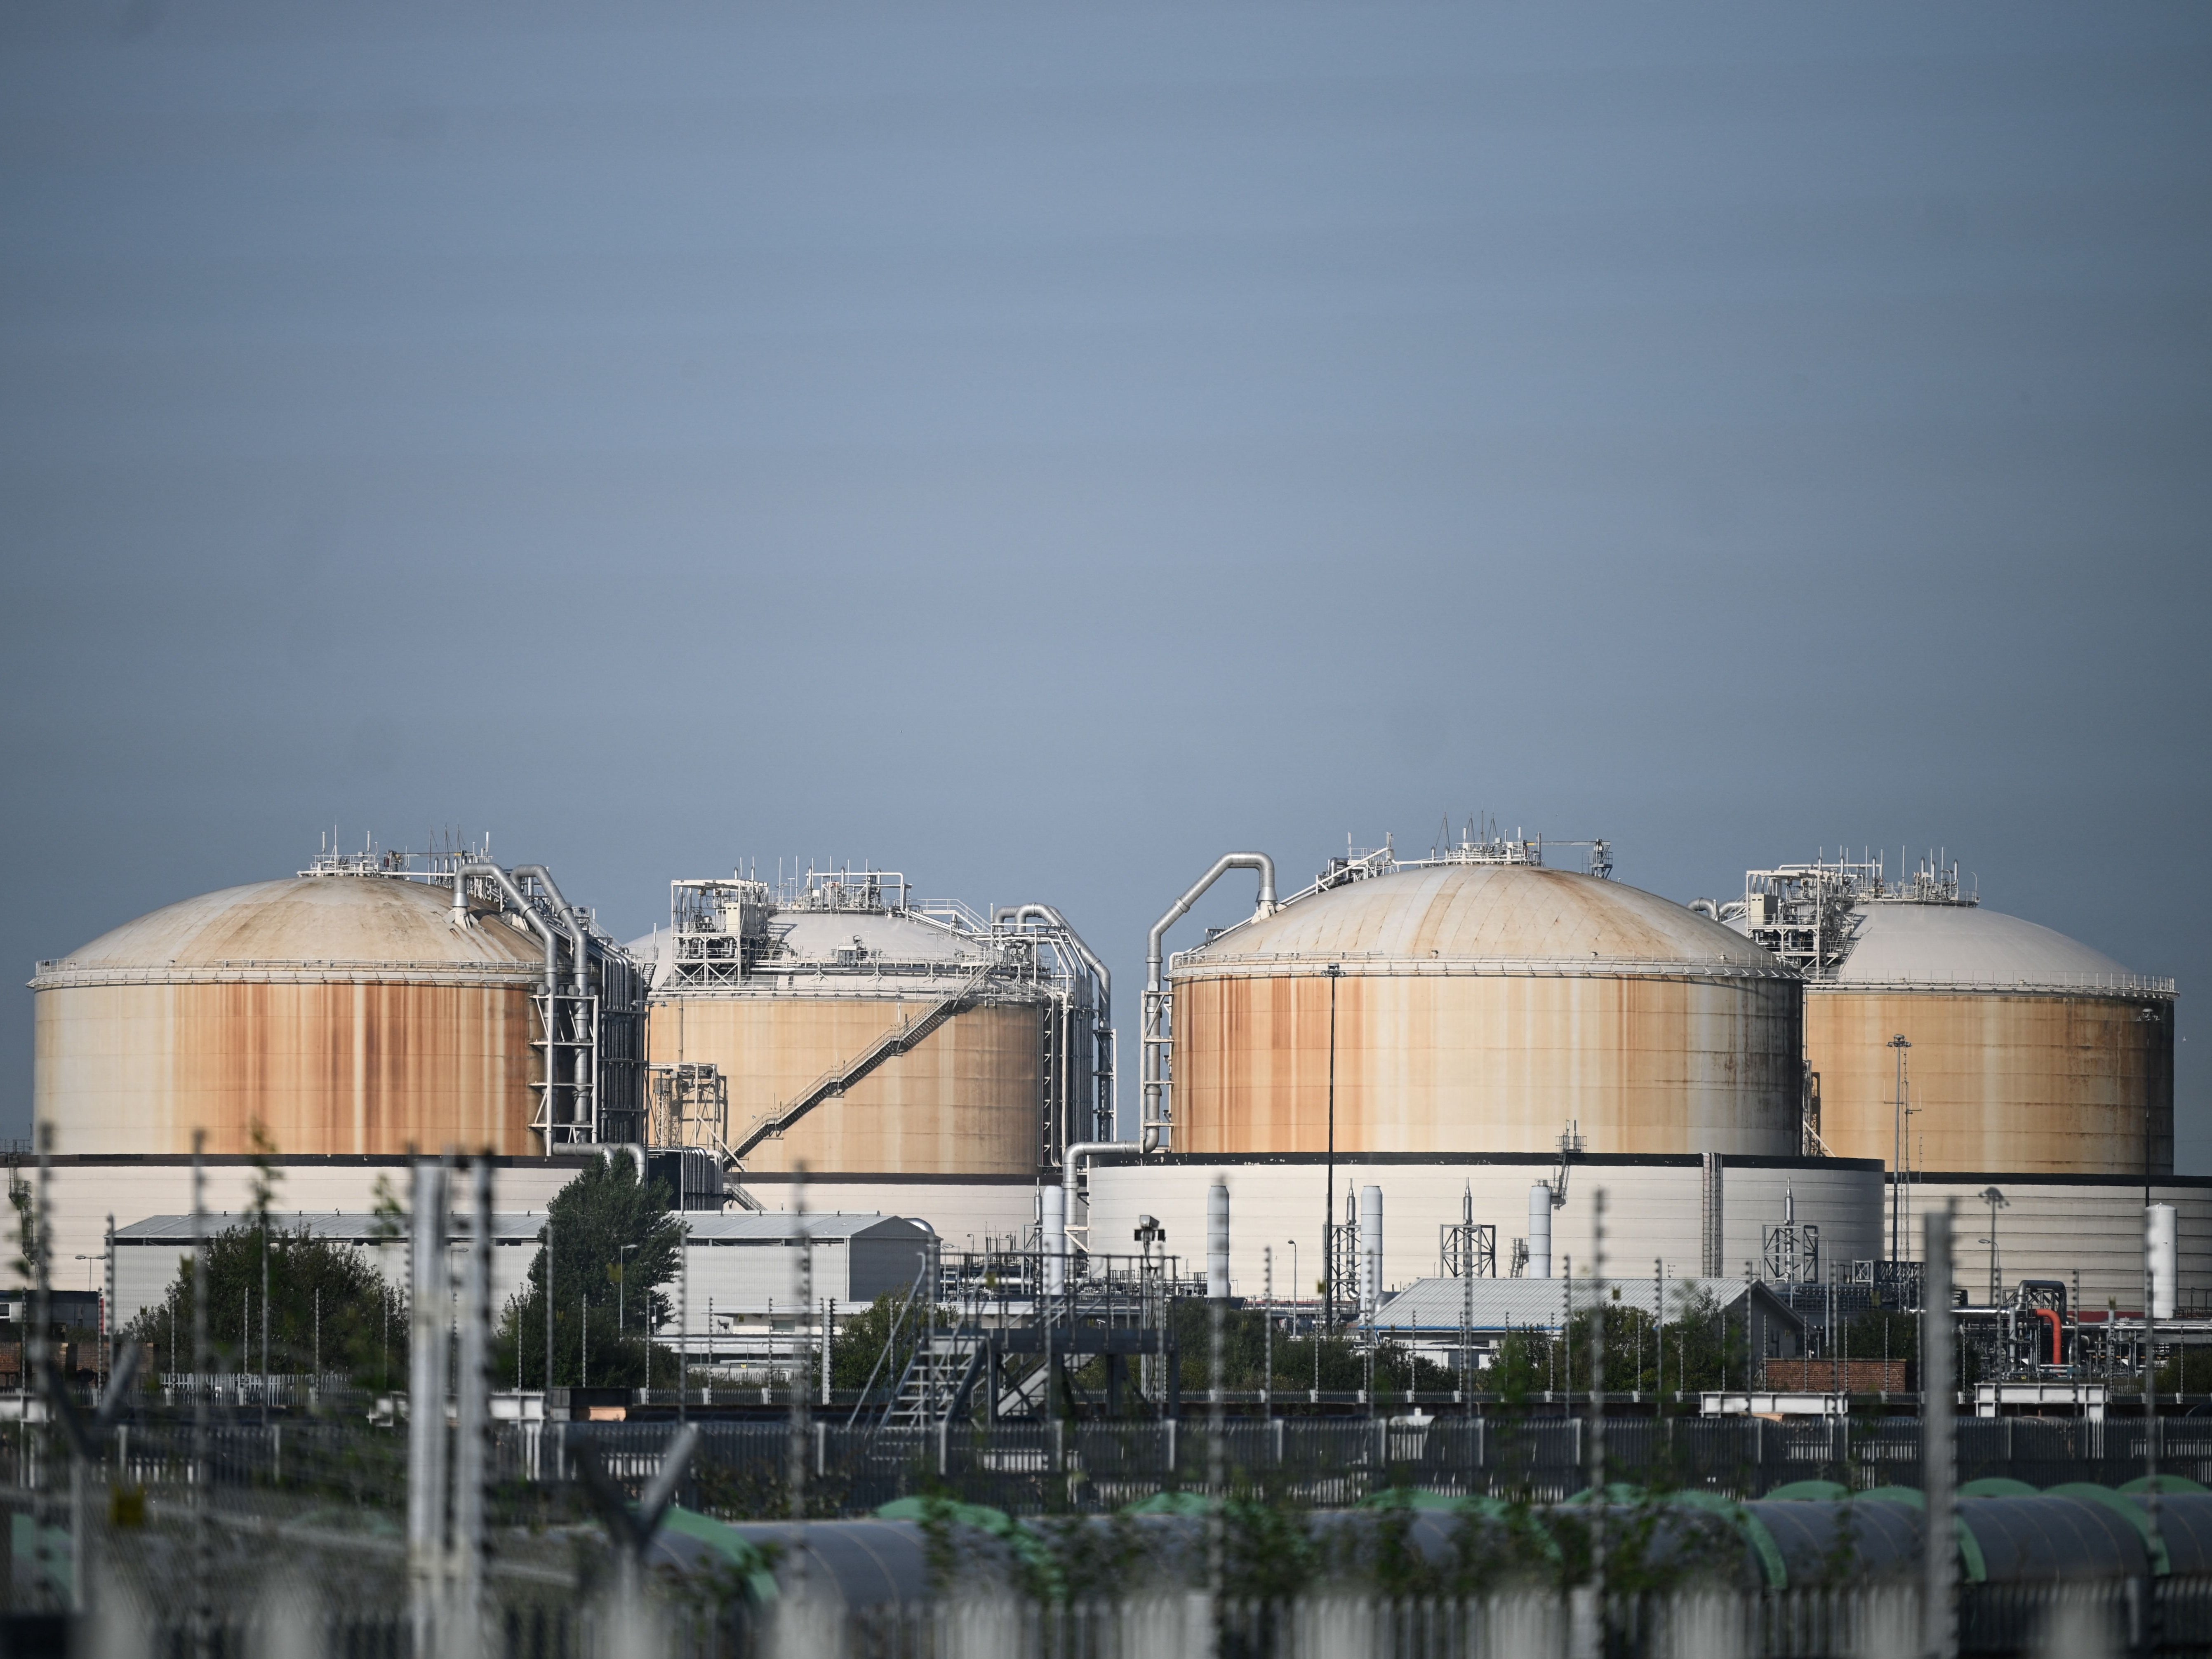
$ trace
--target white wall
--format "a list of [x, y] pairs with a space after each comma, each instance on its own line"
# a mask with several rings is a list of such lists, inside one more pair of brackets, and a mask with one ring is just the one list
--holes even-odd
[[[2089, 1311], [2102, 1312], [2110, 1302], [2124, 1310], [2136, 1311], [2142, 1304], [2143, 1188], [2137, 1183], [2054, 1183], [2008, 1182], [2002, 1176], [1963, 1182], [1914, 1182], [1910, 1192], [1914, 1215], [1907, 1230], [1908, 1259], [1921, 1259], [1922, 1218], [1947, 1198], [1954, 1200], [1954, 1283], [1978, 1304], [1987, 1297], [1989, 1276], [1990, 1207], [1975, 1195], [1994, 1183], [2009, 1203], [1996, 1215], [2000, 1275], [2007, 1290], [2025, 1278], [2053, 1279], [2072, 1286], [2078, 1271], [2081, 1303]], [[2179, 1287], [2185, 1296], [2212, 1287], [2212, 1188], [2152, 1183], [2152, 1201], [2173, 1204], [2177, 1210]]]
[[[1206, 1194], [1218, 1175], [1231, 1191], [1231, 1291], [1244, 1297], [1262, 1294], [1262, 1247], [1273, 1246], [1277, 1294], [1290, 1295], [1292, 1239], [1297, 1241], [1301, 1295], [1310, 1297], [1321, 1273], [1323, 1166], [1264, 1164], [1098, 1165], [1090, 1177], [1092, 1250], [1132, 1255], [1137, 1215], [1152, 1213], [1169, 1230], [1166, 1248], [1192, 1272], [1204, 1272]], [[1694, 1276], [1701, 1271], [1702, 1170], [1696, 1166], [1579, 1166], [1572, 1170], [1567, 1204], [1553, 1212], [1553, 1273], [1571, 1256], [1577, 1276], [1589, 1276], [1596, 1260], [1595, 1194], [1607, 1194], [1606, 1273], [1620, 1278], [1648, 1275], [1657, 1256], [1670, 1277]], [[1526, 1235], [1528, 1188], [1557, 1166], [1540, 1164], [1338, 1164], [1330, 1219], [1342, 1221], [1345, 1186], [1380, 1185], [1384, 1193], [1384, 1279], [1390, 1289], [1438, 1272], [1438, 1227], [1461, 1220], [1462, 1192], [1472, 1185], [1475, 1220], [1497, 1228], [1499, 1273], [1508, 1273], [1512, 1239]], [[1878, 1170], [1788, 1171], [1799, 1219], [1820, 1224], [1825, 1260], [1873, 1257], [1879, 1249], [1881, 1177]], [[1729, 1167], [1724, 1174], [1723, 1271], [1732, 1275], [1761, 1254], [1761, 1228], [1781, 1220], [1784, 1171]]]

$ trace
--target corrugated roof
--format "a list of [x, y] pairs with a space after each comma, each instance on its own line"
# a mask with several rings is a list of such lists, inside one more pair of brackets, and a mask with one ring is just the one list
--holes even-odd
[[[1575, 1313], [1585, 1312], [1600, 1297], [1611, 1303], [1617, 1290], [1620, 1305], [1653, 1311], [1656, 1285], [1652, 1279], [1476, 1279], [1472, 1281], [1472, 1329], [1486, 1332], [1534, 1328], [1556, 1330], [1565, 1322], [1570, 1293]], [[1380, 1330], [1458, 1331], [1468, 1294], [1466, 1280], [1432, 1277], [1418, 1280], [1389, 1298], [1377, 1311], [1374, 1323]], [[1737, 1277], [1671, 1278], [1664, 1281], [1664, 1320], [1680, 1319], [1684, 1307], [1704, 1294], [1720, 1307], [1732, 1307], [1754, 1290], [1765, 1291], [1756, 1281]], [[1797, 1322], [1779, 1301], [1766, 1291], [1777, 1316]]]
[[1442, 865], [1410, 867], [1314, 894], [1175, 957], [1174, 975], [1182, 979], [1295, 971], [1299, 963], [1341, 963], [1346, 972], [1503, 971], [1594, 975], [1675, 973], [1785, 976], [1775, 957], [1741, 936], [1668, 899], [1608, 880], [1523, 866]]
[[1853, 914], [1853, 944], [1831, 982], [1841, 985], [1984, 986], [1994, 988], [2107, 989], [2123, 995], [2171, 988], [2166, 982], [2149, 981], [2089, 946], [2039, 924], [1977, 907], [1876, 902], [1863, 905]]
[[[796, 1237], [799, 1218], [785, 1211], [761, 1214], [690, 1213], [679, 1216], [694, 1238], [703, 1243], [781, 1243]], [[281, 1231], [305, 1231], [312, 1237], [361, 1245], [381, 1241], [393, 1224], [371, 1212], [270, 1212], [271, 1226]], [[810, 1212], [804, 1218], [810, 1238], [833, 1243], [894, 1224], [886, 1230], [893, 1236], [927, 1237], [916, 1223], [877, 1212]], [[121, 1243], [191, 1246], [192, 1219], [189, 1214], [155, 1216], [117, 1229], [116, 1238]], [[544, 1212], [502, 1212], [494, 1215], [494, 1241], [504, 1243], [535, 1242], [545, 1224]], [[209, 1237], [252, 1220], [250, 1212], [210, 1212], [205, 1220]], [[470, 1237], [465, 1218], [456, 1218], [448, 1236], [456, 1243]], [[404, 1237], [404, 1218], [396, 1222]]]

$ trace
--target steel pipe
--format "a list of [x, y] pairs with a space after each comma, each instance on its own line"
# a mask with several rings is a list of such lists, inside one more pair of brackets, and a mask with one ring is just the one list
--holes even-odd
[[1272, 915], [1277, 907], [1274, 866], [1271, 858], [1263, 853], [1242, 852], [1225, 854], [1154, 924], [1149, 934], [1143, 1020], [1141, 1146], [1146, 1153], [1158, 1150], [1163, 1132], [1172, 1130], [1163, 1112], [1163, 1052], [1168, 1042], [1162, 1030], [1164, 999], [1163, 982], [1163, 943], [1165, 933], [1222, 875], [1233, 869], [1249, 869], [1259, 872], [1260, 886], [1255, 920]]
[[544, 990], [549, 996], [558, 993], [558, 937], [551, 927], [530, 904], [507, 871], [489, 862], [472, 862], [459, 866], [455, 873], [457, 888], [471, 876], [494, 881], [526, 921], [544, 939], [545, 953]]
[[571, 946], [571, 978], [575, 995], [588, 995], [587, 950], [584, 931], [575, 918], [575, 908], [567, 902], [544, 866], [533, 864], [515, 866], [516, 876], [529, 876], [538, 882], [558, 910], [562, 927], [569, 937]]
[[[994, 927], [1007, 922], [1018, 928], [1026, 921], [1041, 921], [1059, 933], [1093, 976], [1098, 989], [1097, 1006], [1094, 1011], [1093, 1060], [1094, 1077], [1106, 1085], [1105, 1116], [1109, 1123], [1118, 1123], [1118, 1078], [1114, 1066], [1111, 1019], [1111, 975], [1107, 967], [1054, 908], [1037, 902], [995, 908], [990, 915]], [[1103, 1071], [1098, 1070], [1097, 1031], [1105, 1030], [1107, 1055]], [[1066, 1169], [1066, 1152], [1061, 1154], [1062, 1169]]]

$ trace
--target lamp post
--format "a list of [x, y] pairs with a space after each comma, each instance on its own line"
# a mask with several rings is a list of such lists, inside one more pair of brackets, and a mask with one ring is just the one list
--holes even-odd
[[1999, 1304], [2001, 1296], [1996, 1216], [1999, 1209], [2008, 1206], [2008, 1199], [1992, 1184], [1976, 1195], [1990, 1208], [1990, 1233], [1985, 1242], [1990, 1245], [1990, 1304], [1993, 1308]]
[[1895, 1080], [1893, 1089], [1893, 1148], [1891, 1171], [1891, 1259], [1893, 1271], [1904, 1256], [1905, 1249], [1902, 1190], [1906, 1111], [1905, 1055], [1911, 1044], [1902, 1033], [1894, 1035], [1887, 1045], [1895, 1055]]
[[1335, 1287], [1333, 1276], [1334, 1171], [1335, 1152], [1335, 1091], [1337, 1005], [1338, 983], [1341, 975], [1340, 964], [1330, 963], [1326, 970], [1329, 983], [1329, 1013], [1327, 1088], [1327, 1156], [1325, 1175], [1323, 1232], [1322, 1315], [1326, 1322], [1333, 1326]]

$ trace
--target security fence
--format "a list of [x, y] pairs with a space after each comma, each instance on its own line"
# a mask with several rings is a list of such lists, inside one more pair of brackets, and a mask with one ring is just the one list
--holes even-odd
[[[1284, 1419], [1226, 1421], [1216, 1435], [1204, 1420], [1011, 1423], [873, 1429], [831, 1421], [704, 1421], [684, 1496], [690, 1506], [733, 1518], [780, 1516], [800, 1502], [811, 1516], [865, 1514], [896, 1498], [939, 1492], [1020, 1514], [1108, 1512], [1164, 1492], [1228, 1486], [1297, 1507], [1343, 1508], [1395, 1487], [1557, 1502], [1589, 1486], [1595, 1470], [1592, 1425], [1587, 1419], [1438, 1418], [1430, 1420]], [[368, 1507], [397, 1507], [405, 1489], [404, 1431], [353, 1418], [279, 1417], [264, 1424], [243, 1413], [198, 1430], [185, 1417], [143, 1418], [118, 1427], [96, 1481], [161, 1494], [205, 1484], [218, 1490], [317, 1494]], [[1919, 1423], [1901, 1419], [1640, 1419], [1606, 1420], [1602, 1451], [1607, 1480], [1753, 1498], [1800, 1481], [1826, 1480], [1851, 1489], [1921, 1485]], [[2154, 1460], [2161, 1473], [2212, 1485], [2212, 1420], [1975, 1419], [1955, 1425], [1960, 1481], [2002, 1476], [2041, 1488], [2075, 1480], [2119, 1486], [2142, 1476]], [[634, 1486], [649, 1476], [676, 1425], [672, 1422], [496, 1424], [488, 1461], [495, 1514], [532, 1519], [563, 1504], [583, 1447], [595, 1448], [615, 1478]], [[66, 1452], [35, 1425], [0, 1424], [0, 1490], [58, 1492], [70, 1480]]]

